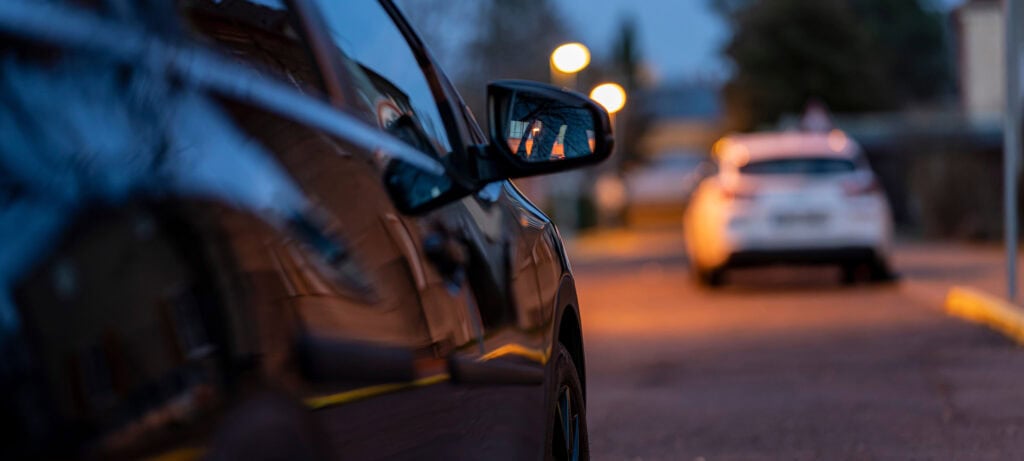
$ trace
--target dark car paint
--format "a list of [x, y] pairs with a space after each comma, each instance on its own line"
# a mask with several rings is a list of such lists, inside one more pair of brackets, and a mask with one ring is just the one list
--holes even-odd
[[[584, 356], [576, 291], [563, 246], [551, 221], [506, 181], [490, 200], [474, 194], [421, 217], [403, 216], [388, 203], [372, 167], [345, 153], [344, 141], [320, 135], [300, 136], [302, 128], [265, 116], [252, 126], [277, 127], [283, 133], [318, 145], [277, 159], [321, 208], [307, 219], [319, 234], [311, 239], [267, 225], [260, 218], [217, 203], [190, 200], [138, 201], [111, 209], [99, 206], [81, 214], [54, 249], [18, 287], [16, 294], [26, 318], [25, 355], [47, 365], [32, 369], [24, 381], [8, 383], [25, 401], [18, 411], [35, 414], [36, 420], [8, 433], [29, 453], [70, 456], [85, 454], [130, 458], [193, 447], [216, 447], [235, 439], [209, 430], [255, 395], [268, 390], [312, 403], [333, 454], [356, 458], [383, 457], [502, 458], [539, 457], [545, 435], [546, 387], [460, 387], [444, 384], [437, 360], [453, 354], [543, 366], [550, 376], [550, 352], [560, 342], [567, 346], [583, 380]], [[298, 368], [293, 347], [304, 334], [404, 346], [416, 351], [422, 365], [417, 383], [385, 389], [358, 382], [310, 382]], [[455, 234], [471, 254], [465, 293], [435, 270], [421, 243], [440, 226]], [[447, 97], [442, 107], [463, 145], [479, 144], [472, 134], [481, 132], [442, 73], [434, 75]], [[333, 241], [350, 249], [391, 247], [391, 254], [343, 261], [337, 268], [320, 243]], [[353, 193], [334, 181], [316, 179], [337, 169], [357, 168], [367, 183]], [[353, 207], [370, 207], [380, 219], [360, 229], [346, 230], [354, 222], [337, 222]], [[137, 336], [116, 333], [118, 324], [127, 327], [132, 316], [148, 315], [159, 329]], [[371, 309], [392, 295], [395, 306], [419, 305], [392, 318]], [[99, 384], [82, 367], [99, 359], [112, 374]], [[78, 275], [78, 289], [71, 297], [60, 290], [69, 270]], [[358, 277], [374, 271], [392, 284], [386, 290]], [[417, 39], [409, 37], [429, 73], [437, 70]], [[330, 315], [330, 310], [361, 310], [362, 320], [343, 319]], [[250, 108], [228, 104], [235, 119], [254, 116]], [[85, 315], [68, 325], [70, 312], [106, 313], [107, 319]], [[407, 34], [413, 34], [387, 0], [382, 2]], [[474, 332], [472, 315], [478, 314], [484, 331]], [[66, 353], [50, 350], [61, 342], [73, 348]], [[270, 136], [271, 130], [249, 132], [254, 136]], [[104, 395], [89, 395], [101, 386]], [[141, 362], [153, 369], [134, 369]]]

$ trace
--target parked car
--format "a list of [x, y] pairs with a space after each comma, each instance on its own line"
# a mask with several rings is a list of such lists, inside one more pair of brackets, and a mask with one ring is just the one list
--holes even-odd
[[851, 283], [865, 274], [875, 281], [890, 278], [888, 257], [892, 239], [891, 213], [886, 197], [857, 143], [842, 132], [812, 133], [796, 131], [727, 136], [713, 147], [718, 171], [700, 184], [683, 219], [684, 236], [693, 271], [699, 281], [712, 286], [722, 284], [725, 270], [737, 267], [777, 264], [836, 264], [842, 267], [844, 280]]
[[0, 3], [0, 237], [0, 441], [5, 459], [143, 458], [182, 459], [588, 459], [585, 356], [575, 286], [562, 243], [552, 223], [508, 179], [556, 172], [600, 162], [612, 151], [609, 115], [587, 97], [535, 82], [505, 81], [489, 84], [489, 122], [485, 133], [399, 11], [389, 0], [178, 0], [170, 2], [42, 2], [15, 0]]

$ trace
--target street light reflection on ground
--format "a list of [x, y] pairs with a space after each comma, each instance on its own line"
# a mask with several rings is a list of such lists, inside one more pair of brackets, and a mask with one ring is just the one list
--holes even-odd
[[595, 87], [590, 93], [590, 97], [602, 105], [610, 114], [614, 114], [623, 108], [626, 102], [626, 92], [621, 86], [615, 83], [605, 83]]

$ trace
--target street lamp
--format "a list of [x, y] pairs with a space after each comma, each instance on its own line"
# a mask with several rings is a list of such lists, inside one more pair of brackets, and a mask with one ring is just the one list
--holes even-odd
[[552, 53], [550, 59], [550, 64], [552, 83], [565, 87], [575, 87], [576, 79], [576, 75], [588, 66], [591, 58], [590, 53], [587, 47], [580, 43], [574, 42], [558, 46]]
[[609, 114], [614, 114], [622, 109], [626, 102], [626, 92], [621, 86], [615, 83], [605, 83], [597, 86], [590, 92], [590, 98], [594, 100], [603, 106], [607, 110]]
[[[621, 177], [614, 173], [607, 172], [596, 182], [595, 187], [599, 215], [604, 223], [615, 224], [617, 215], [621, 217], [625, 202], [625, 190]], [[616, 125], [615, 114], [625, 106], [627, 95], [622, 86], [611, 82], [598, 85], [591, 90], [590, 98], [603, 106], [608, 113], [614, 131]]]
[[586, 46], [579, 43], [574, 42], [561, 45], [553, 51], [551, 57], [552, 65], [558, 70], [564, 73], [573, 74], [582, 70], [590, 63], [590, 53]]
[[[564, 237], [569, 238], [573, 235], [579, 224], [578, 214], [579, 189], [583, 181], [582, 174], [578, 172], [567, 172], [567, 173], [543, 180], [543, 184], [550, 188], [555, 216]], [[574, 90], [578, 90], [578, 74], [589, 65], [591, 56], [587, 47], [580, 43], [573, 42], [563, 44], [554, 49], [551, 54], [549, 63], [551, 83], [557, 86]]]

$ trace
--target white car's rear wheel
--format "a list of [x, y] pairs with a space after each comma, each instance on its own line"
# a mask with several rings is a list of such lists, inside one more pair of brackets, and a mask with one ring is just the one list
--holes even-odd
[[859, 281], [880, 282], [893, 281], [895, 277], [885, 260], [874, 258], [866, 261], [852, 262], [848, 262], [841, 265], [842, 272], [841, 277], [842, 284], [854, 284]]
[[703, 268], [695, 266], [692, 270], [695, 280], [700, 284], [707, 287], [718, 287], [723, 285], [725, 281], [724, 278], [724, 268]]

